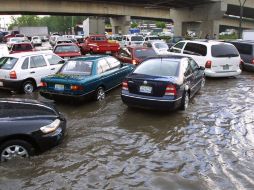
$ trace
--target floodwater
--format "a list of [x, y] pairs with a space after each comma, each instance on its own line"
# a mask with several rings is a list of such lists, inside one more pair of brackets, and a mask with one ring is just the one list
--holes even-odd
[[[211, 79], [207, 80], [205, 88], [193, 98], [188, 110], [184, 112], [178, 111], [167, 113], [154, 112], [128, 108], [122, 102], [119, 94], [120, 88], [111, 91], [104, 102], [87, 102], [81, 105], [57, 103], [58, 109], [65, 114], [68, 121], [67, 135], [62, 144], [40, 155], [27, 160], [18, 160], [0, 164], [0, 190], [13, 189], [41, 190], [48, 189], [114, 189], [118, 190], [133, 189], [173, 190], [177, 189], [187, 190], [209, 189], [213, 190], [220, 189], [231, 190], [254, 189], [254, 73], [244, 73], [236, 78], [222, 79]], [[11, 95], [7, 92], [0, 92], [1, 97], [22, 97], [44, 100], [36, 93], [29, 95]]]

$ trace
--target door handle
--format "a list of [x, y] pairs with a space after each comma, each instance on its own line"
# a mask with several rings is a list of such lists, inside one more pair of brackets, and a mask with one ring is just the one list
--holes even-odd
[[55, 68], [51, 68], [51, 70], [55, 70]]
[[32, 74], [33, 74], [36, 72], [34, 71], [29, 72]]

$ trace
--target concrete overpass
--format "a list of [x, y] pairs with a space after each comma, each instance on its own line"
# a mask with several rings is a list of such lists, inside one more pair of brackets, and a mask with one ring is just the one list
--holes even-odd
[[[207, 34], [218, 34], [219, 32], [220, 26], [238, 26], [239, 21], [235, 18], [230, 17], [229, 15], [239, 16], [239, 4], [238, 0], [156, 0], [158, 1], [152, 0], [8, 0], [10, 1], [0, 0], [0, 14], [38, 14], [53, 15], [57, 14], [64, 15], [89, 15], [108, 16], [112, 18], [111, 21], [113, 28], [116, 33], [121, 29], [123, 33], [127, 33], [130, 22], [130, 18], [156, 19], [161, 20], [173, 20], [175, 25], [175, 35], [184, 35], [188, 29], [195, 28], [202, 38]], [[253, 13], [254, 9], [254, 0], [247, 0], [244, 12], [244, 16], [251, 18], [243, 23], [243, 27], [248, 28], [254, 28], [254, 17]]]

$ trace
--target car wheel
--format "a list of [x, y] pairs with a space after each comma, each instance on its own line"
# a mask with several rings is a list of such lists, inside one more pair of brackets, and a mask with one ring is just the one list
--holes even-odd
[[23, 84], [22, 89], [24, 93], [29, 94], [33, 92], [35, 88], [34, 83], [32, 81], [28, 80], [29, 81], [25, 81]]
[[105, 99], [105, 92], [103, 88], [104, 87], [99, 87], [96, 92], [96, 96], [95, 97], [97, 101], [101, 101], [101, 100]]
[[188, 108], [189, 102], [189, 94], [186, 90], [183, 95], [180, 109], [182, 110], [186, 110]]
[[21, 140], [11, 140], [6, 142], [0, 146], [0, 161], [2, 162], [10, 160], [17, 158], [27, 158], [33, 155], [33, 148], [31, 144], [25, 141]]

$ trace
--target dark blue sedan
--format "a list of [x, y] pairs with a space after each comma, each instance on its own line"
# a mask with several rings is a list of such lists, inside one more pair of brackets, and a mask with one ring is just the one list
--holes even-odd
[[102, 55], [95, 55], [93, 56], [81, 57], [68, 60], [63, 66], [57, 74], [43, 78], [42, 80], [40, 94], [45, 97], [49, 99], [59, 100], [63, 98], [67, 99], [72, 98], [79, 99], [83, 99], [87, 97], [93, 97], [97, 100], [101, 100], [105, 98], [105, 92], [106, 92], [122, 83], [123, 79], [133, 70], [133, 66], [129, 64], [124, 64], [120, 62], [112, 56]]
[[158, 57], [150, 58], [146, 60], [139, 66], [134, 70], [134, 72], [127, 77], [122, 84], [122, 92], [121, 96], [124, 103], [132, 107], [137, 107], [154, 109], [167, 110], [171, 110], [179, 108], [182, 110], [186, 110], [189, 103], [189, 99], [193, 97], [198, 90], [204, 86], [205, 80], [204, 69], [203, 67], [199, 67], [197, 63], [191, 58], [179, 56], [164, 56]]

